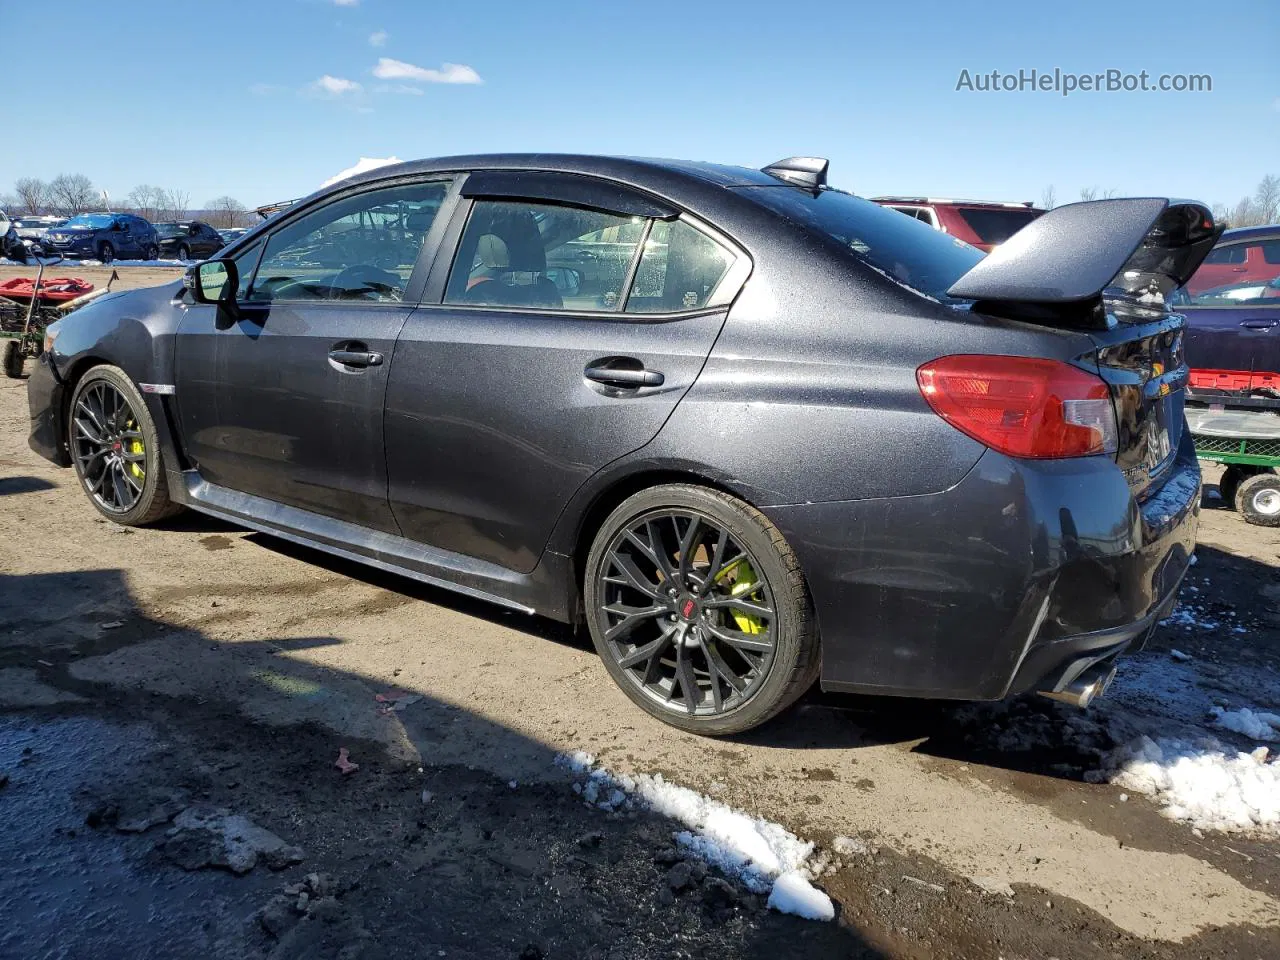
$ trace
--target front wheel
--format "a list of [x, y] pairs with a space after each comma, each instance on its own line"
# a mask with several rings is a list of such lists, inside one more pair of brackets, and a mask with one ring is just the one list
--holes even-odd
[[819, 641], [812, 603], [797, 559], [778, 529], [759, 511], [723, 492], [692, 485], [674, 484], [650, 488], [627, 499], [607, 518], [596, 535], [586, 563], [583, 595], [591, 637], [611, 676], [637, 705], [670, 725], [704, 735], [729, 735], [753, 728], [782, 712], [811, 686], [819, 670]]
[[24, 357], [22, 353], [20, 341], [16, 339], [4, 339], [2, 365], [5, 375], [16, 380], [21, 377], [24, 369]]
[[153, 523], [182, 509], [170, 500], [157, 429], [137, 388], [120, 368], [105, 365], [92, 368], [77, 384], [71, 400], [68, 424], [69, 445], [75, 471], [87, 496], [98, 511], [112, 521], [127, 527]]
[[1256, 525], [1272, 527], [1280, 526], [1280, 477], [1273, 473], [1261, 473], [1243, 480], [1235, 493], [1235, 506], [1246, 521]]

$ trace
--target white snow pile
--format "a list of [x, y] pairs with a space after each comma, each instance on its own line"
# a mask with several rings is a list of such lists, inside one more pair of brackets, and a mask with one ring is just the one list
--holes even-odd
[[1263, 831], [1280, 834], [1280, 766], [1264, 746], [1248, 753], [1230, 751], [1214, 738], [1184, 739], [1141, 736], [1111, 752], [1103, 769], [1087, 775], [1094, 782], [1106, 780], [1119, 786], [1151, 796], [1164, 808], [1163, 813], [1172, 819], [1185, 821], [1198, 828], [1225, 831]]
[[1267, 712], [1256, 712], [1246, 707], [1235, 711], [1228, 711], [1215, 705], [1211, 712], [1216, 726], [1239, 733], [1258, 741], [1280, 741], [1280, 715]]
[[356, 164], [338, 173], [321, 184], [319, 189], [323, 189], [351, 177], [385, 166], [402, 162], [398, 158], [393, 156], [388, 158], [373, 158], [361, 157]]
[[1153, 652], [1125, 658], [1109, 696], [1087, 714], [1069, 713], [1071, 721], [1096, 723], [1106, 728], [1119, 746], [1103, 754], [1099, 768], [1085, 775], [1091, 782], [1108, 782], [1155, 799], [1165, 815], [1202, 830], [1246, 831], [1280, 835], [1280, 754], [1265, 746], [1242, 750], [1223, 743], [1217, 731], [1229, 731], [1255, 741], [1280, 741], [1280, 715], [1257, 707], [1228, 705], [1228, 698], [1267, 704], [1280, 702], [1280, 686], [1273, 674], [1248, 668], [1182, 661], [1174, 662]]
[[619, 775], [596, 765], [595, 757], [582, 751], [558, 756], [556, 763], [586, 778], [573, 786], [588, 804], [607, 811], [625, 809], [637, 804], [674, 820], [688, 828], [675, 834], [677, 844], [759, 894], [769, 892], [768, 907], [809, 919], [832, 920], [835, 914], [830, 898], [810, 882], [819, 870], [810, 861], [816, 845], [802, 840], [778, 824], [731, 807], [688, 788], [667, 782], [661, 774]]

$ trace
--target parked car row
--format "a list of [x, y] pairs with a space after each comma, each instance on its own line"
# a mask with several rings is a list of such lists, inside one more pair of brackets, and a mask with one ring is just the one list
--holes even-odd
[[247, 231], [243, 228], [230, 228], [221, 232], [202, 220], [186, 220], [152, 223], [141, 217], [126, 213], [86, 213], [67, 218], [46, 215], [9, 218], [0, 210], [0, 235], [3, 239], [0, 255], [13, 259], [59, 256], [70, 259], [96, 259], [106, 263], [124, 259], [150, 260], [166, 257], [185, 261], [210, 257]]

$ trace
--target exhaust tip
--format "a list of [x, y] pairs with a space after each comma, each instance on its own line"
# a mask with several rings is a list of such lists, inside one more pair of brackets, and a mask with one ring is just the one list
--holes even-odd
[[1042, 696], [1083, 709], [1088, 707], [1093, 700], [1105, 694], [1116, 674], [1116, 667], [1112, 664], [1103, 664], [1089, 667], [1060, 690], [1050, 690], [1038, 691]]

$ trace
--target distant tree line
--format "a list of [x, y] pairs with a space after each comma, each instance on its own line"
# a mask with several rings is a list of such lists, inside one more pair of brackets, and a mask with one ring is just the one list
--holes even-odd
[[[1219, 203], [1212, 204], [1214, 219], [1230, 228], [1273, 224], [1280, 223], [1280, 177], [1269, 175], [1263, 177], [1253, 195], [1242, 198], [1232, 207]], [[1080, 197], [1082, 201], [1111, 198], [1118, 195], [1118, 191], [1113, 188], [1103, 190], [1095, 186], [1080, 189]], [[1041, 194], [1041, 206], [1046, 210], [1053, 209], [1056, 204], [1056, 192], [1054, 186], [1048, 185]]]
[[80, 213], [103, 211], [133, 213], [154, 222], [192, 218], [205, 220], [217, 229], [251, 225], [252, 218], [245, 206], [233, 197], [221, 196], [209, 201], [203, 208], [193, 209], [187, 191], [144, 184], [134, 188], [121, 204], [110, 201], [105, 192], [97, 189], [89, 177], [82, 174], [61, 174], [48, 181], [36, 178], [21, 178], [15, 182], [12, 194], [0, 195], [0, 207], [12, 216], [24, 214], [30, 216], [46, 214], [73, 216]]

